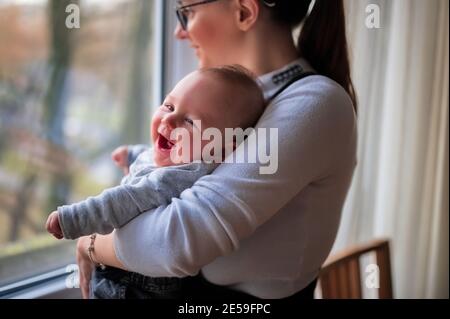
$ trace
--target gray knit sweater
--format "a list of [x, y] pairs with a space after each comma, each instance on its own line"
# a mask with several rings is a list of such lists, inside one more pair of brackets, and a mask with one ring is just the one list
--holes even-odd
[[[152, 150], [147, 148], [147, 150], [139, 154], [136, 159], [130, 167], [130, 174], [123, 178], [120, 186], [104, 190], [100, 195], [92, 197], [75, 204], [58, 207], [59, 220], [65, 239], [73, 239], [94, 233], [107, 234], [113, 231], [113, 229], [122, 227], [141, 213], [160, 206], [169, 204], [174, 197], [179, 197], [184, 190], [190, 187], [201, 177], [212, 172], [217, 164], [195, 163], [166, 167], [156, 167], [153, 163]], [[143, 149], [139, 146], [130, 150], [129, 160], [133, 161], [133, 157]]]

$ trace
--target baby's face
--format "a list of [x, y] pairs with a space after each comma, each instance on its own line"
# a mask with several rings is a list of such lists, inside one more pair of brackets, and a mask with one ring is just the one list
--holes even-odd
[[[223, 133], [227, 123], [230, 123], [229, 119], [230, 115], [226, 108], [225, 98], [228, 93], [224, 85], [210, 75], [194, 72], [189, 75], [179, 82], [176, 86], [168, 95], [162, 104], [153, 116], [151, 126], [151, 135], [154, 146], [154, 161], [157, 166], [168, 166], [180, 164], [188, 158], [190, 163], [195, 160], [201, 160], [201, 152], [204, 146], [211, 142], [201, 140], [201, 134], [206, 128], [214, 127], [218, 129]], [[176, 140], [174, 129], [182, 129], [187, 135], [180, 139]], [[195, 137], [198, 144], [200, 139], [200, 148], [193, 148]], [[236, 113], [232, 116], [236, 117]]]

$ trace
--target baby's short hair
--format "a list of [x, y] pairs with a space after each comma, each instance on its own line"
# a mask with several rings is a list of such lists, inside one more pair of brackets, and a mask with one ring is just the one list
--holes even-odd
[[239, 123], [237, 123], [237, 127], [244, 129], [244, 130], [255, 125], [265, 109], [265, 102], [262, 90], [258, 84], [255, 76], [247, 69], [239, 65], [224, 65], [224, 66], [205, 68], [199, 70], [200, 73], [207, 74], [211, 74], [228, 85], [231, 90], [233, 95], [227, 97], [227, 102], [230, 107], [239, 107], [237, 108], [243, 111], [239, 113]]

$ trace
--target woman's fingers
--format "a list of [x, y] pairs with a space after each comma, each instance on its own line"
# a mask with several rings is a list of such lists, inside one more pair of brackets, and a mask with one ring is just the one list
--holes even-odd
[[80, 275], [80, 286], [82, 294], [83, 299], [89, 299], [89, 281], [87, 281], [85, 277]]
[[92, 270], [92, 265], [89, 260], [88, 262], [84, 260], [79, 262], [79, 267], [80, 285], [82, 296], [85, 300], [89, 298], [89, 289], [91, 277], [93, 269]]
[[80, 287], [83, 299], [88, 299], [89, 293], [89, 292], [88, 285], [87, 287], [84, 279], [80, 270]]
[[90, 240], [88, 236], [82, 237], [78, 240], [77, 247], [77, 262], [79, 269], [79, 279], [82, 296], [85, 300], [89, 298], [89, 286], [91, 278], [92, 273], [94, 269], [94, 266], [90, 260], [87, 253], [87, 249]]

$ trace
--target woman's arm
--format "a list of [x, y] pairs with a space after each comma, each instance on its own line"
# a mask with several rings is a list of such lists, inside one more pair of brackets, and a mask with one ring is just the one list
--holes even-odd
[[[258, 128], [278, 128], [277, 147], [279, 151], [277, 158], [277, 169], [274, 174], [262, 175], [259, 164], [225, 164], [220, 166], [210, 175], [200, 178], [193, 187], [183, 192], [179, 199], [173, 199], [171, 204], [141, 215], [115, 233], [115, 250], [118, 258], [127, 269], [150, 276], [174, 276], [181, 277], [195, 274], [204, 266], [210, 263], [218, 257], [226, 255], [237, 249], [241, 240], [251, 235], [259, 227], [271, 218], [310, 183], [325, 178], [337, 167], [353, 165], [354, 149], [352, 144], [355, 134], [355, 121], [351, 102], [344, 90], [330, 80], [316, 81], [305, 79], [300, 90], [296, 84], [280, 97], [274, 105], [269, 106], [259, 123]], [[241, 146], [235, 151], [238, 155], [245, 151]], [[247, 139], [246, 143], [252, 143], [252, 139]]]
[[[87, 299], [89, 296], [89, 284], [94, 267], [91, 259], [88, 254], [88, 248], [91, 242], [90, 236], [80, 237], [77, 243], [77, 262], [79, 269], [80, 286], [83, 298]], [[94, 249], [91, 254], [93, 261], [106, 265], [126, 270], [122, 263], [117, 258], [114, 250], [113, 239], [113, 234], [103, 236], [98, 234], [94, 242]]]
[[92, 254], [92, 258], [93, 258], [95, 262], [113, 267], [122, 269], [127, 270], [123, 264], [119, 261], [116, 255], [114, 248], [114, 240], [113, 233], [107, 235], [97, 235], [96, 239], [94, 243], [94, 250]]

